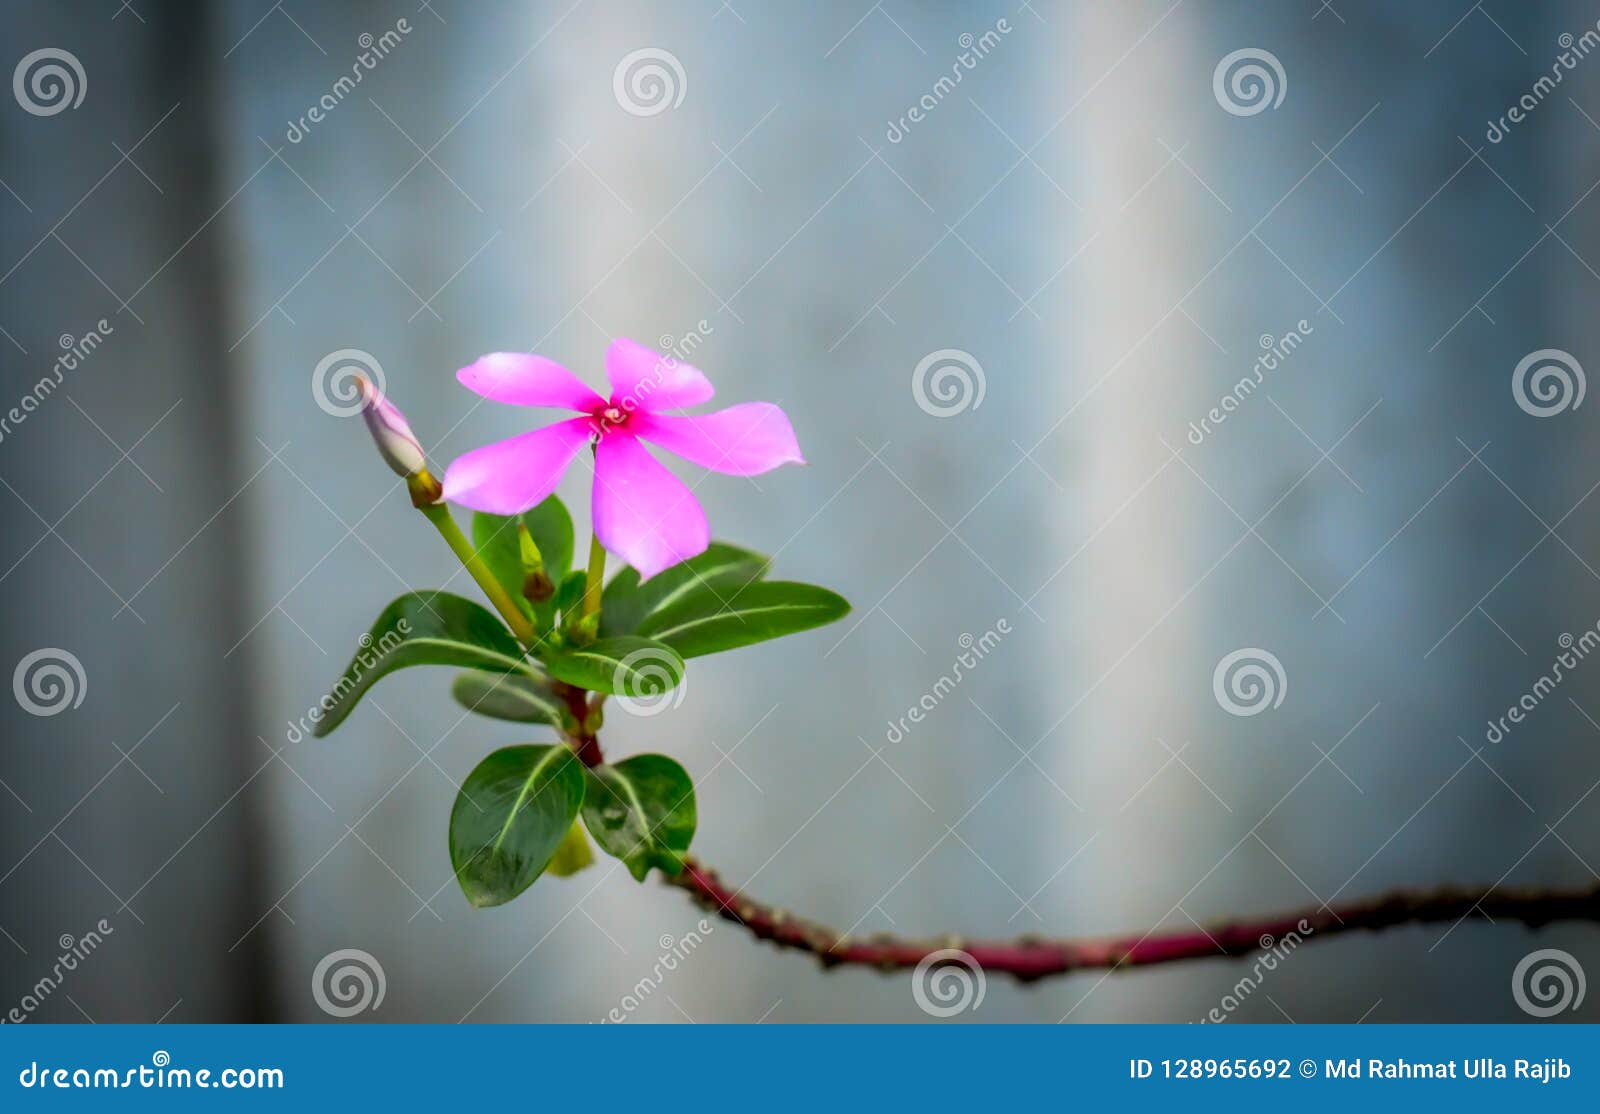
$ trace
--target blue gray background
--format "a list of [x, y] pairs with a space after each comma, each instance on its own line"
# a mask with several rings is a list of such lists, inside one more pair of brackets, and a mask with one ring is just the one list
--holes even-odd
[[[1540, 348], [1598, 368], [1600, 60], [1585, 57], [1497, 144], [1485, 132], [1600, 15], [1571, 3], [917, 3], [346, 3], [8, 3], [5, 68], [39, 47], [70, 51], [87, 79], [82, 104], [44, 117], [0, 102], [0, 404], [29, 393], [69, 338], [108, 322], [106, 342], [0, 445], [0, 665], [58, 648], [83, 664], [82, 704], [46, 718], [0, 707], [0, 1011], [19, 1001], [54, 964], [58, 940], [109, 920], [107, 943], [31, 1016], [38, 1021], [327, 1020], [311, 989], [317, 961], [341, 948], [368, 951], [384, 969], [385, 999], [358, 1021], [592, 1021], [619, 1005], [702, 915], [679, 895], [602, 865], [489, 912], [468, 909], [451, 877], [443, 831], [456, 784], [485, 753], [531, 732], [458, 716], [443, 671], [388, 680], [333, 739], [293, 742], [289, 729], [338, 673], [377, 610], [406, 586], [469, 587], [353, 423], [317, 407], [312, 369], [339, 348], [368, 352], [437, 462], [540, 420], [460, 390], [453, 370], [495, 348], [539, 351], [598, 383], [606, 341], [709, 334], [695, 355], [726, 401], [773, 399], [790, 413], [811, 464], [749, 481], [712, 475], [697, 487], [718, 536], [776, 554], [781, 574], [838, 588], [856, 607], [843, 625], [693, 666], [683, 707], [658, 718], [610, 717], [607, 751], [673, 753], [699, 782], [698, 854], [758, 895], [859, 933], [1094, 934], [1169, 928], [1437, 883], [1580, 886], [1600, 878], [1600, 664], [1583, 664], [1503, 742], [1484, 732], [1600, 614], [1594, 401], [1538, 418], [1513, 400], [1513, 369]], [[1522, 1020], [1512, 970], [1535, 947], [1559, 947], [1600, 978], [1600, 936], [1591, 924], [1528, 930], [1473, 921], [1305, 945], [1227, 1015], [1248, 1021]], [[721, 926], [628, 1016], [643, 1021], [923, 1021], [906, 977], [818, 970]], [[1246, 965], [1223, 960], [1020, 987], [996, 978], [962, 1021], [1199, 1020], [1232, 990]], [[1281, 103], [1239, 116], [1213, 94], [1218, 61], [1241, 48], [1270, 53], [1282, 67]], [[1236, 717], [1213, 694], [1218, 661], [1252, 647], [1282, 663], [1278, 706]], [[672, 54], [681, 101], [648, 116], [628, 112], [612, 86], [623, 57], [644, 47]], [[941, 418], [916, 404], [913, 371], [940, 349], [963, 351], [985, 388]], [[1013, 632], [904, 739], [885, 736], [975, 638], [1004, 620]], [[1198, 446], [1187, 430], [1302, 319], [1306, 342]], [[404, 19], [410, 33], [298, 143], [285, 134], [377, 37]], [[1009, 27], [955, 88], [933, 93], [971, 35]], [[888, 126], [928, 94], [935, 105], [895, 143]], [[1562, 1019], [1595, 1019], [1597, 993]], [[561, 494], [587, 505], [578, 473]]]

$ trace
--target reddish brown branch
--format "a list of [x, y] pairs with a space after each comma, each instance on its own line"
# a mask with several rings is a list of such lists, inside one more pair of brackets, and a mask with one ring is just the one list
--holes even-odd
[[597, 733], [591, 729], [591, 718], [599, 704], [590, 705], [588, 691], [565, 683], [557, 682], [553, 688], [566, 704], [569, 715], [576, 724], [575, 730], [566, 732], [568, 742], [585, 766], [592, 768], [603, 764], [603, 755]]
[[1271, 947], [1293, 934], [1306, 941], [1357, 930], [1379, 931], [1402, 924], [1452, 922], [1468, 917], [1519, 922], [1534, 928], [1559, 920], [1600, 920], [1600, 884], [1585, 890], [1552, 891], [1442, 888], [1428, 891], [1399, 891], [1367, 901], [1226, 923], [1204, 929], [1089, 939], [1047, 939], [1027, 936], [1005, 941], [981, 941], [950, 937], [933, 940], [909, 940], [883, 934], [855, 939], [772, 906], [762, 904], [725, 885], [715, 872], [691, 858], [679, 876], [669, 880], [727, 920], [743, 926], [758, 938], [815, 955], [825, 968], [843, 964], [872, 966], [884, 971], [912, 968], [941, 949], [959, 949], [988, 972], [1010, 974], [1023, 982], [1085, 969], [1109, 969], [1219, 956], [1243, 956]]

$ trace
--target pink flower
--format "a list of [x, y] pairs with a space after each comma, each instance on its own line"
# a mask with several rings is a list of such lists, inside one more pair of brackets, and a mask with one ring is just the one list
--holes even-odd
[[473, 509], [504, 515], [521, 514], [549, 496], [576, 455], [592, 442], [595, 450], [592, 519], [600, 544], [648, 577], [706, 550], [710, 539], [705, 513], [690, 489], [653, 458], [639, 441], [645, 440], [714, 471], [741, 476], [757, 475], [789, 462], [804, 463], [789, 419], [777, 405], [761, 402], [745, 403], [708, 414], [675, 416], [663, 413], [705, 403], [714, 390], [700, 370], [622, 337], [607, 348], [605, 363], [612, 394], [604, 399], [564, 367], [546, 358], [518, 353], [491, 353], [458, 372], [457, 379], [476, 394], [506, 404], [563, 408], [583, 414], [471, 451], [450, 463], [443, 481], [445, 499]]

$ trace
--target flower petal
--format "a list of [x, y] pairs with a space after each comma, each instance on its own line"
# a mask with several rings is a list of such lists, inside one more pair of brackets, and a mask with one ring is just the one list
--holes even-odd
[[496, 352], [483, 356], [457, 373], [458, 381], [470, 390], [490, 400], [513, 405], [559, 407], [588, 413], [605, 406], [605, 401], [567, 368], [543, 357], [522, 353]]
[[752, 401], [705, 415], [671, 416], [644, 413], [633, 415], [629, 426], [639, 436], [667, 450], [714, 471], [741, 476], [757, 475], [787, 463], [805, 463], [788, 417], [777, 405]]
[[709, 543], [709, 526], [701, 505], [686, 485], [659, 463], [635, 437], [619, 431], [603, 435], [597, 447], [592, 505], [593, 526], [603, 546], [635, 568], [644, 579], [705, 551]]
[[585, 417], [562, 421], [468, 452], [448, 465], [443, 481], [444, 499], [475, 510], [504, 515], [520, 514], [541, 502], [553, 491], [572, 459], [590, 440], [592, 419]]
[[617, 338], [609, 345], [606, 355], [606, 372], [612, 388], [611, 404], [630, 411], [675, 410], [704, 403], [714, 395], [714, 389], [701, 371], [671, 356], [664, 355], [627, 338]]

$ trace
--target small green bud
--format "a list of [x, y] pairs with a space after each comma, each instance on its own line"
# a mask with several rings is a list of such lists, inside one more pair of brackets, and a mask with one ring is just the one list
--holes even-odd
[[543, 567], [542, 555], [525, 523], [519, 519], [518, 524], [518, 531], [519, 545], [522, 564], [525, 570], [530, 571]]
[[555, 595], [555, 586], [544, 567], [540, 551], [525, 523], [519, 519], [517, 526], [521, 564], [524, 574], [522, 593], [529, 600], [535, 603], [544, 603]]
[[592, 613], [578, 618], [576, 622], [570, 625], [570, 631], [577, 642], [584, 644], [594, 641], [597, 636], [600, 617], [599, 613]]
[[568, 877], [590, 866], [595, 860], [590, 843], [580, 822], [574, 822], [546, 868], [549, 873], [559, 877]]

